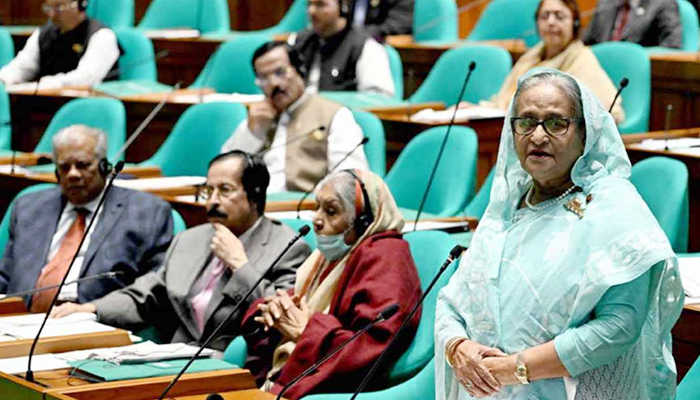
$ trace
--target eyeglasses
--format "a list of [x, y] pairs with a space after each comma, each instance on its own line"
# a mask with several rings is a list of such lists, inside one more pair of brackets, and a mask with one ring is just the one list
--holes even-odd
[[238, 189], [238, 187], [228, 184], [222, 184], [215, 187], [207, 184], [205, 184], [199, 187], [199, 197], [203, 199], [203, 200], [207, 200], [213, 197], [214, 191], [218, 189], [218, 193], [221, 198], [230, 198], [235, 194]]
[[542, 11], [544, 12], [539, 13], [537, 17], [539, 21], [545, 21], [549, 20], [552, 15], [555, 17], [555, 20], [561, 22], [569, 19], [568, 15], [560, 11]]
[[257, 75], [255, 82], [257, 86], [263, 87], [271, 85], [271, 78], [274, 76], [276, 79], [281, 80], [290, 78], [293, 70], [292, 66], [287, 66], [285, 67], [281, 67], [270, 73], [265, 75]]
[[59, 14], [66, 11], [70, 9], [76, 9], [78, 5], [78, 1], [73, 1], [73, 2], [55, 5], [43, 4], [41, 8], [43, 13], [47, 15], [53, 12]]
[[574, 118], [554, 117], [543, 120], [539, 120], [531, 117], [517, 117], [510, 120], [512, 129], [516, 134], [524, 136], [532, 134], [536, 130], [538, 126], [542, 126], [547, 134], [553, 136], [562, 136], [567, 133], [572, 121], [576, 122], [580, 120], [579, 118]]

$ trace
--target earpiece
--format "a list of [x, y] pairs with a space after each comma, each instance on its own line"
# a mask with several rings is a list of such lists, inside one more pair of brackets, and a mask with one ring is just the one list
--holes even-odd
[[78, 10], [81, 11], [86, 11], [88, 4], [88, 0], [79, 0], [78, 3]]
[[102, 158], [104, 159], [101, 159], [98, 165], [99, 171], [103, 178], [106, 178], [112, 170], [113, 166], [106, 158]]
[[350, 11], [350, 7], [347, 0], [338, 0], [339, 2], [340, 17], [345, 18], [349, 17]]
[[[356, 197], [355, 201], [356, 209], [356, 216], [354, 226], [355, 233], [357, 238], [361, 237], [365, 233], [368, 228], [374, 221], [374, 215], [372, 211], [369, 197], [364, 183], [353, 170], [343, 170], [355, 178], [356, 184]], [[363, 208], [358, 209], [361, 199], [363, 202]]]

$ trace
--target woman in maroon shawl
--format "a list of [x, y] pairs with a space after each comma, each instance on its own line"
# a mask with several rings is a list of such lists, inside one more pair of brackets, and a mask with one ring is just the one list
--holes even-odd
[[[404, 221], [386, 184], [376, 175], [369, 171], [337, 171], [322, 182], [316, 196], [319, 206], [313, 218], [318, 248], [298, 270], [295, 288], [291, 292], [278, 291], [277, 295], [258, 301], [248, 311], [244, 321], [244, 331], [255, 331], [246, 336], [249, 354], [245, 367], [251, 370], [263, 390], [278, 394], [283, 386], [376, 318], [377, 314], [389, 305], [398, 304], [401, 310], [393, 317], [375, 327], [346, 347], [316, 371], [298, 382], [285, 393], [285, 398], [296, 399], [311, 393], [354, 391], [364, 375], [383, 350], [421, 294], [419, 278], [407, 243], [400, 234]], [[419, 320], [417, 312], [391, 354], [387, 367], [399, 357], [413, 339]]]

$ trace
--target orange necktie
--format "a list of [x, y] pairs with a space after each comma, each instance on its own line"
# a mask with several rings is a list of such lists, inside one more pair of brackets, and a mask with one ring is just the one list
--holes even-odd
[[[86, 209], [76, 209], [77, 217], [66, 234], [57, 253], [47, 264], [42, 270], [37, 280], [36, 288], [46, 287], [60, 284], [78, 248], [85, 230], [85, 221]], [[37, 292], [33, 296], [30, 311], [34, 313], [43, 313], [47, 311], [53, 299], [57, 292], [58, 288]]]

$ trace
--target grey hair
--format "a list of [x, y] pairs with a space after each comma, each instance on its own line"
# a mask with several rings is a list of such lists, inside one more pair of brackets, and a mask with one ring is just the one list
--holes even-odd
[[578, 119], [578, 126], [579, 132], [584, 140], [586, 136], [586, 129], [583, 108], [582, 95], [579, 87], [576, 81], [570, 76], [554, 72], [547, 71], [535, 74], [525, 79], [516, 90], [513, 100], [514, 109], [517, 115], [520, 96], [526, 91], [537, 86], [544, 84], [549, 84], [553, 85], [562, 91], [569, 101], [571, 105], [571, 110], [572, 117]]
[[356, 182], [354, 177], [350, 173], [340, 170], [332, 173], [323, 179], [318, 186], [320, 188], [327, 184], [331, 184], [340, 200], [346, 220], [349, 224], [353, 224], [356, 216], [355, 209], [355, 205], [356, 191], [355, 193]]
[[97, 128], [90, 127], [86, 125], [73, 125], [59, 131], [52, 139], [52, 147], [53, 159], [57, 160], [57, 147], [68, 143], [73, 140], [76, 134], [81, 134], [92, 138], [96, 140], [94, 152], [96, 159], [99, 160], [106, 158], [107, 148], [107, 136], [105, 132]]

